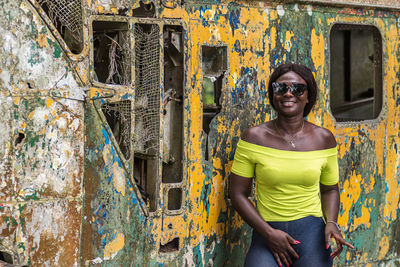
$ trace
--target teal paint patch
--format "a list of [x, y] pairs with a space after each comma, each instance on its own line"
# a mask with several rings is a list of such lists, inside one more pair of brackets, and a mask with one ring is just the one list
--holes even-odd
[[62, 54], [62, 50], [60, 46], [56, 43], [52, 43], [53, 49], [53, 54], [54, 58], [60, 58]]
[[31, 66], [33, 66], [41, 63], [44, 62], [44, 58], [42, 57], [41, 56], [39, 51], [40, 49], [37, 43], [32, 43], [30, 47], [30, 52], [31, 50], [30, 57], [28, 60], [28, 64], [29, 62]]
[[203, 267], [203, 254], [200, 248], [200, 244], [193, 248], [193, 261], [196, 267]]

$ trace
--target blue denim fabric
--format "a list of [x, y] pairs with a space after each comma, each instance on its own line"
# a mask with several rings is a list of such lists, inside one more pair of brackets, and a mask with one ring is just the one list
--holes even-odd
[[[325, 242], [324, 233], [325, 224], [322, 218], [309, 216], [297, 220], [286, 222], [268, 222], [271, 227], [281, 230], [289, 234], [296, 240], [300, 241], [301, 243], [297, 245], [293, 245], [293, 247], [299, 256], [299, 260], [293, 259], [291, 267], [306, 267], [310, 266], [321, 267], [332, 267], [333, 261], [330, 256], [331, 251], [330, 247], [327, 251]], [[273, 256], [268, 248], [267, 243], [263, 237], [257, 232], [253, 230], [252, 242], [245, 260], [244, 267], [273, 267], [278, 266]]]

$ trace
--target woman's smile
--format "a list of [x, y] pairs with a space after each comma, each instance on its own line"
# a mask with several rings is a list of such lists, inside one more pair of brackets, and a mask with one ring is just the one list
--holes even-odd
[[282, 105], [285, 107], [293, 107], [294, 106], [296, 102], [295, 101], [291, 101], [287, 100], [285, 101], [281, 101]]

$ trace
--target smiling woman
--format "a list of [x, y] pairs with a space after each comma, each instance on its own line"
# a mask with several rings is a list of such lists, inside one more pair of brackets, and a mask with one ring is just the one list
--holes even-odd
[[[354, 247], [344, 240], [336, 223], [338, 215], [339, 203], [338, 181], [339, 177], [335, 139], [330, 131], [306, 121], [304, 117], [308, 115], [316, 101], [317, 87], [313, 74], [307, 67], [297, 64], [285, 64], [278, 67], [271, 76], [268, 89], [270, 103], [277, 112], [277, 119], [251, 128], [244, 132], [238, 144], [230, 178], [229, 189], [233, 206], [247, 223], [254, 228], [252, 243], [245, 261], [245, 266], [280, 266], [284, 265], [301, 266], [332, 266], [332, 258], [340, 254], [344, 245]], [[255, 208], [248, 198], [254, 175], [257, 183], [257, 204]], [[332, 253], [330, 246], [330, 238], [334, 238], [337, 246]]]

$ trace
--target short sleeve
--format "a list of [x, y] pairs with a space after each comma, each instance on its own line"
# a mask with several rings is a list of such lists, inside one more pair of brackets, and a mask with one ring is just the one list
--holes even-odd
[[329, 156], [328, 155], [326, 163], [323, 167], [321, 174], [320, 183], [324, 185], [333, 185], [338, 183], [339, 181], [339, 170], [338, 166], [337, 153], [334, 154]]
[[244, 147], [240, 139], [235, 153], [233, 164], [232, 167], [232, 173], [236, 174], [240, 176], [248, 178], [252, 178], [254, 175], [255, 166], [255, 162], [251, 159], [250, 151]]

